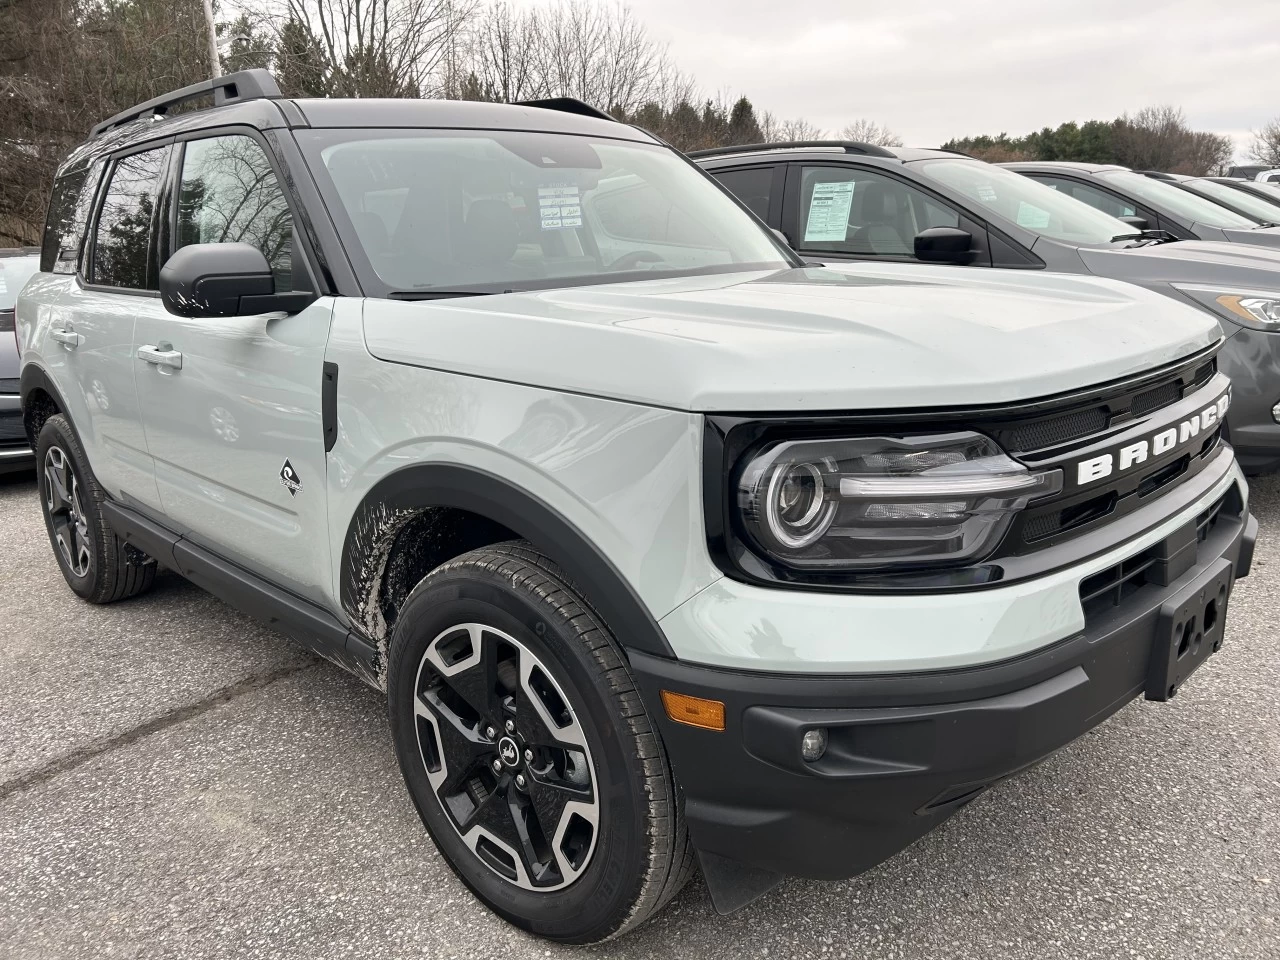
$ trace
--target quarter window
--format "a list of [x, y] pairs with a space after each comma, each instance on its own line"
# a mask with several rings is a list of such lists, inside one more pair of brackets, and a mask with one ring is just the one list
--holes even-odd
[[194, 243], [247, 243], [261, 250], [272, 269], [278, 293], [293, 290], [293, 223], [287, 201], [265, 153], [259, 144], [248, 136], [237, 135], [190, 141], [185, 145], [178, 205], [178, 225], [175, 249]]
[[93, 251], [92, 282], [108, 286], [144, 290], [158, 290], [157, 277], [151, 267], [149, 253], [154, 213], [168, 149], [164, 147], [120, 158], [114, 166], [98, 217]]
[[798, 242], [801, 249], [865, 256], [896, 258], [914, 258], [914, 238], [919, 232], [932, 227], [959, 227], [960, 219], [958, 212], [904, 182], [868, 170], [851, 167], [804, 167], [801, 180]]
[[54, 183], [42, 244], [40, 268], [42, 272], [74, 274], [77, 270], [80, 253], [89, 218], [92, 201], [101, 176], [103, 161], [98, 160], [91, 168], [61, 177]]

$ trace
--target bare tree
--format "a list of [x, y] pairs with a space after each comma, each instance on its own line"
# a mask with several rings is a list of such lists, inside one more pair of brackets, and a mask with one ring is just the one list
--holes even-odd
[[476, 10], [476, 0], [284, 0], [284, 14], [280, 27], [291, 24], [305, 29], [304, 47], [317, 51], [323, 58], [323, 72], [331, 81], [331, 94], [348, 97], [417, 97], [446, 87], [450, 53], [460, 31]]
[[825, 131], [802, 118], [784, 121], [778, 125], [777, 141], [792, 141], [821, 140], [825, 135]]
[[1250, 158], [1257, 163], [1280, 168], [1280, 116], [1266, 123], [1259, 131], [1254, 131], [1249, 154]]
[[860, 118], [845, 126], [840, 132], [840, 139], [882, 146], [903, 146], [903, 141], [900, 136], [893, 132], [889, 128], [869, 119]]

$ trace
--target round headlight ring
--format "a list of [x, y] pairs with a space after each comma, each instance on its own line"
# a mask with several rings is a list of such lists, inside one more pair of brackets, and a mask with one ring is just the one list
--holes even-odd
[[783, 546], [790, 549], [802, 549], [814, 543], [825, 534], [834, 516], [836, 503], [826, 497], [825, 482], [820, 468], [812, 463], [786, 463], [775, 468], [769, 480], [765, 497], [765, 518], [769, 533]]

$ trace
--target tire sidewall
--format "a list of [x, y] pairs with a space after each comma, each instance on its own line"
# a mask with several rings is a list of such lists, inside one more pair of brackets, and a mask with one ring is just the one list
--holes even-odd
[[[38, 489], [42, 513], [53, 554], [68, 584], [75, 593], [83, 598], [91, 596], [97, 583], [102, 562], [102, 547], [99, 532], [101, 524], [94, 483], [78, 441], [67, 420], [62, 415], [55, 415], [46, 420], [37, 438], [36, 455]], [[78, 483], [80, 506], [87, 524], [90, 559], [84, 576], [77, 576], [67, 563], [59, 546], [48, 507], [48, 481], [45, 471], [45, 459], [50, 447], [58, 446], [70, 462]]]
[[[395, 628], [394, 651], [388, 685], [389, 711], [400, 765], [410, 793], [426, 827], [456, 874], [488, 906], [516, 926], [553, 939], [588, 941], [601, 939], [624, 923], [649, 867], [641, 772], [631, 735], [620, 728], [612, 696], [600, 679], [600, 667], [566, 621], [535, 596], [513, 589], [506, 581], [471, 570], [427, 579], [406, 601]], [[421, 659], [429, 643], [445, 629], [466, 622], [482, 623], [512, 635], [540, 657], [570, 701], [589, 742], [600, 803], [599, 830], [591, 859], [583, 875], [567, 887], [545, 893], [525, 891], [498, 876], [468, 849], [431, 789], [419, 751], [413, 709], [414, 688]]]

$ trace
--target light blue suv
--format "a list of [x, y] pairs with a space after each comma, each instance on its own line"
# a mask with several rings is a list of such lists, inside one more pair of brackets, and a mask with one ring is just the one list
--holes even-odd
[[[1220, 644], [1233, 581], [1248, 573], [1255, 531], [1243, 477], [1220, 431], [1231, 393], [1215, 362], [1221, 331], [1207, 313], [1117, 281], [1012, 271], [804, 265], [743, 206], [669, 146], [572, 100], [517, 104], [283, 99], [268, 74], [249, 71], [176, 92], [102, 123], [57, 173], [40, 267], [17, 303], [24, 426], [35, 448], [49, 538], [69, 586], [90, 603], [124, 599], [148, 588], [163, 564], [384, 690], [402, 772], [424, 824], [461, 880], [496, 913], [543, 937], [585, 944], [617, 935], [655, 913], [699, 865], [718, 909], [738, 908], [790, 874], [845, 878], [891, 856], [996, 782], [1056, 750], [1138, 695], [1165, 701]], [[829, 221], [844, 231], [848, 199], [834, 190]], [[212, 95], [214, 106], [166, 117], [174, 104]]]

